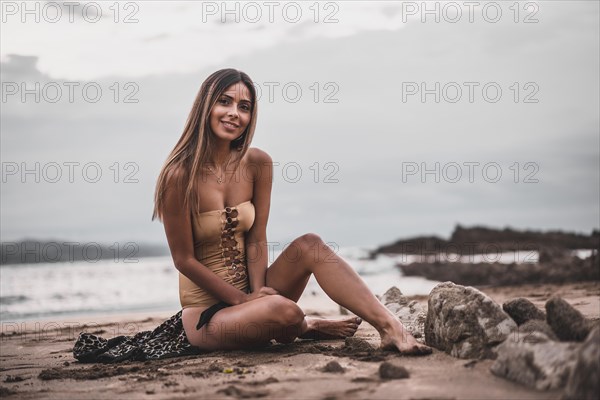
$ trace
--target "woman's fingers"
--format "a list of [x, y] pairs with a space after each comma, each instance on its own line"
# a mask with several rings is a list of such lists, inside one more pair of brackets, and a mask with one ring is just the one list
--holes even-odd
[[263, 291], [268, 294], [278, 294], [278, 291], [270, 287], [263, 287]]
[[254, 292], [249, 296], [252, 298], [258, 298], [263, 297], [269, 295], [274, 295], [279, 294], [279, 292], [271, 287], [268, 287], [264, 286], [266, 287], [261, 287], [258, 292]]

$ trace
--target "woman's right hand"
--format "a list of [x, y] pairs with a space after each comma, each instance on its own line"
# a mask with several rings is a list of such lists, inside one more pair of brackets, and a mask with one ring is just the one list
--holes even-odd
[[265, 286], [263, 287], [262, 287], [257, 291], [252, 292], [245, 295], [243, 303], [244, 302], [246, 302], [270, 295], [276, 295], [280, 293], [276, 290], [270, 287]]

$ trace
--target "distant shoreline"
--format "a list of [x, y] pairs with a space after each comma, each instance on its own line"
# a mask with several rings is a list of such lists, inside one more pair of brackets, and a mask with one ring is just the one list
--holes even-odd
[[66, 240], [38, 241], [34, 239], [28, 239], [16, 242], [0, 242], [0, 265], [51, 263], [76, 262], [81, 261], [94, 262], [113, 259], [117, 262], [136, 262], [140, 258], [169, 256], [170, 252], [167, 246], [155, 244], [130, 241], [131, 242], [109, 244], [96, 242], [78, 242]]

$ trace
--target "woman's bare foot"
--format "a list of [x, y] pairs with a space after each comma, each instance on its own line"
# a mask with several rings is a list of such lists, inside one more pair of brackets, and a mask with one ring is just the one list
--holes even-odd
[[353, 336], [362, 321], [362, 319], [358, 317], [353, 317], [341, 320], [323, 319], [313, 318], [307, 317], [306, 319], [309, 329], [298, 338], [305, 339], [325, 340], [330, 339], [342, 339], [346, 337]]
[[427, 355], [432, 353], [432, 348], [417, 342], [415, 338], [410, 334], [402, 324], [398, 321], [398, 325], [388, 329], [385, 329], [380, 333], [381, 337], [381, 344], [380, 349], [387, 350], [397, 350], [404, 355]]

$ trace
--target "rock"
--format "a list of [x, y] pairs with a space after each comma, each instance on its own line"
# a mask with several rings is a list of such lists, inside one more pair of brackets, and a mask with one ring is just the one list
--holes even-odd
[[546, 317], [545, 313], [537, 308], [532, 302], [527, 299], [523, 298], [518, 298], [510, 301], [506, 302], [502, 305], [503, 310], [513, 318], [517, 325], [521, 325], [526, 322], [530, 320], [541, 320], [545, 321]]
[[543, 247], [539, 250], [538, 263], [544, 264], [549, 263], [555, 261], [563, 261], [569, 259], [569, 252], [566, 248], [556, 247]]
[[381, 302], [385, 305], [389, 303], [401, 304], [402, 305], [408, 305], [408, 300], [402, 293], [399, 288], [393, 286], [385, 292], [381, 298]]
[[591, 331], [592, 325], [581, 313], [560, 297], [552, 297], [546, 304], [547, 321], [557, 336], [562, 341], [583, 341]]
[[424, 337], [424, 327], [427, 313], [424, 307], [416, 301], [411, 301], [405, 296], [401, 292], [397, 287], [393, 286], [385, 292], [381, 299], [381, 301], [402, 323], [409, 332], [416, 338], [420, 338]]
[[538, 336], [533, 333], [538, 333], [543, 334], [546, 339], [554, 341], [560, 341], [557, 337], [550, 326], [544, 321], [537, 320], [533, 319], [534, 320], [530, 320], [518, 327], [518, 331], [514, 332], [519, 334], [519, 341], [532, 342], [537, 342], [536, 336]]
[[486, 295], [474, 288], [457, 285], [451, 282], [444, 282], [433, 288], [429, 297], [425, 328], [426, 344], [442, 350], [455, 357], [462, 358], [493, 358], [495, 354], [492, 348], [505, 340], [517, 327], [516, 323], [494, 302]]
[[337, 373], [345, 373], [345, 369], [336, 361], [334, 360], [329, 362], [327, 365], [320, 370], [324, 372]]
[[352, 348], [353, 351], [367, 351], [367, 352], [375, 350], [375, 348], [367, 341], [361, 338], [357, 337], [346, 337], [345, 340], [345, 347]]
[[409, 378], [410, 375], [407, 369], [403, 366], [386, 361], [381, 364], [379, 368], [379, 374], [381, 379], [387, 380], [398, 379], [402, 379]]
[[566, 386], [564, 400], [578, 400], [597, 399], [600, 392], [600, 326], [596, 326], [589, 335], [578, 351], [577, 358], [574, 368], [572, 369]]
[[497, 357], [491, 367], [491, 373], [539, 390], [549, 390], [562, 388], [566, 385], [569, 375], [574, 367], [576, 360], [576, 351], [580, 345], [576, 343], [565, 343], [552, 341], [539, 332], [534, 332], [537, 342], [533, 343], [526, 341], [516, 341], [511, 338], [497, 347]]

